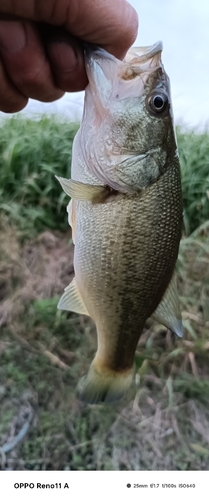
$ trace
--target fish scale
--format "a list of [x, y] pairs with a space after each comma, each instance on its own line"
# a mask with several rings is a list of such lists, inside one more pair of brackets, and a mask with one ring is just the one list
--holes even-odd
[[[150, 187], [142, 196], [126, 197], [120, 201], [93, 207], [77, 201], [76, 211], [78, 220], [75, 259], [75, 271], [77, 278], [77, 283], [82, 295], [85, 305], [93, 318], [101, 335], [105, 335], [105, 352], [101, 354], [109, 368], [119, 370], [132, 366], [136, 346], [146, 320], [156, 308], [170, 281], [177, 256], [181, 229], [178, 222], [182, 215], [182, 209], [180, 205], [177, 211], [177, 202], [181, 193], [181, 186], [178, 165], [171, 165], [165, 175], [161, 177], [160, 182]], [[98, 304], [96, 310], [91, 310], [94, 303]], [[116, 335], [115, 346], [113, 350], [113, 339]]]
[[172, 117], [169, 81], [161, 62], [162, 43], [158, 43], [144, 51], [135, 49], [134, 62], [120, 61], [102, 49], [90, 47], [85, 56], [89, 85], [86, 90], [83, 120], [73, 146], [71, 180], [58, 178], [64, 190], [73, 200], [68, 207], [75, 246], [74, 258], [75, 278], [65, 291], [57, 307], [91, 316], [96, 325], [98, 345], [96, 354], [88, 373], [79, 383], [78, 390], [81, 398], [88, 403], [110, 402], [121, 398], [132, 383], [134, 371], [134, 357], [138, 341], [142, 332], [147, 318], [151, 316], [175, 332], [178, 336], [182, 337], [182, 325], [174, 269], [177, 258], [182, 226], [182, 206], [180, 169]]

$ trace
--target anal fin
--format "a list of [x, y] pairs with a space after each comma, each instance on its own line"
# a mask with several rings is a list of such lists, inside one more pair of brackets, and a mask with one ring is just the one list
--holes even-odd
[[64, 293], [61, 298], [58, 304], [57, 308], [63, 310], [74, 312], [80, 314], [88, 315], [89, 317], [89, 314], [78, 290], [75, 279], [75, 277], [70, 284], [66, 287]]
[[178, 337], [182, 338], [183, 334], [183, 328], [180, 309], [178, 293], [177, 288], [176, 277], [175, 272], [164, 295], [160, 303], [154, 313], [153, 312], [152, 318], [165, 326], [175, 333]]

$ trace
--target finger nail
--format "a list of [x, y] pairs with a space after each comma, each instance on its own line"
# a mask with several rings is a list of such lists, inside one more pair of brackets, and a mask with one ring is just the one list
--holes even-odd
[[24, 48], [26, 41], [26, 39], [24, 25], [22, 22], [14, 21], [2, 21], [1, 19], [0, 24], [0, 47], [7, 51], [11, 52], [15, 52], [20, 50]]

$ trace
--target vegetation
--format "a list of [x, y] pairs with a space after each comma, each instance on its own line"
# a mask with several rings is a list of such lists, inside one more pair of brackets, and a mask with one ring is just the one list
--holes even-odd
[[[185, 233], [182, 239], [177, 267], [179, 289], [184, 327], [184, 339], [177, 338], [163, 327], [149, 320], [140, 339], [136, 354], [136, 385], [119, 404], [102, 406], [86, 406], [76, 398], [75, 388], [80, 377], [87, 371], [96, 349], [96, 335], [94, 324], [86, 317], [58, 311], [57, 304], [60, 295], [73, 277], [73, 249], [70, 230], [67, 224], [66, 200], [53, 174], [69, 177], [72, 141], [78, 125], [43, 118], [39, 123], [16, 118], [5, 121], [1, 129], [0, 146], [0, 397], [0, 463], [2, 469], [33, 470], [145, 470], [209, 470], [209, 205], [209, 135], [177, 131], [182, 170], [183, 195], [185, 215]], [[20, 440], [14, 445], [15, 436]]]
[[178, 145], [180, 158], [182, 179], [182, 187], [186, 233], [189, 234], [202, 224], [205, 221], [209, 219], [209, 137], [208, 133], [198, 134], [193, 131], [184, 133], [178, 128], [177, 133]]
[[[78, 124], [64, 122], [60, 123], [54, 119], [44, 117], [39, 122], [15, 117], [9, 120], [4, 121], [1, 128], [0, 145], [0, 210], [8, 214], [22, 232], [31, 236], [46, 228], [66, 230], [67, 226], [66, 209], [66, 197], [55, 178], [55, 174], [69, 178], [70, 174], [72, 141], [78, 129]], [[186, 232], [187, 236], [209, 218], [209, 142], [207, 133], [199, 135], [192, 132], [183, 132], [177, 128], [177, 135], [181, 165], [182, 185]]]
[[0, 210], [6, 212], [21, 231], [30, 235], [47, 228], [54, 229], [58, 227], [62, 230], [67, 229], [66, 206], [65, 195], [61, 190], [58, 181], [54, 178], [57, 173], [65, 177], [70, 177], [71, 153], [73, 140], [79, 124], [60, 123], [55, 120], [44, 117], [39, 122], [15, 117], [10, 120], [5, 120], [1, 127], [0, 148], [0, 176], [1, 180], [0, 191]]

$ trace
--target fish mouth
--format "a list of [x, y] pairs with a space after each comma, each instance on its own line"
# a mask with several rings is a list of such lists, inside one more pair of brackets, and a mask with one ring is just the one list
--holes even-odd
[[161, 53], [163, 49], [163, 42], [160, 40], [152, 45], [148, 45], [143, 47], [132, 47], [128, 51], [123, 61], [121, 61], [101, 47], [93, 44], [87, 43], [84, 44], [84, 51], [85, 59], [88, 66], [89, 61], [92, 57], [97, 58], [105, 58], [106, 60], [118, 62], [120, 64], [128, 63], [132, 65], [138, 64], [142, 64], [147, 62], [154, 58], [156, 62], [156, 60], [161, 58]]
[[138, 47], [132, 47], [127, 53], [125, 58], [123, 62], [123, 67], [121, 67], [121, 77], [124, 79], [131, 79], [135, 77], [144, 73], [151, 73], [161, 67], [162, 67], [161, 54], [163, 49], [163, 45], [161, 41], [159, 41], [154, 44], [150, 46]]
[[162, 41], [158, 41], [151, 46], [132, 47], [127, 53], [123, 61], [121, 61], [101, 47], [91, 44], [86, 43], [84, 47], [85, 63], [88, 76], [90, 75], [95, 64], [104, 65], [109, 65], [112, 69], [117, 67], [117, 75], [124, 80], [131, 80], [137, 76], [140, 76], [144, 73], [151, 73], [161, 67], [162, 67], [161, 56], [163, 45]]
[[132, 47], [127, 53], [124, 59], [124, 62], [129, 62], [131, 63], [137, 61], [138, 63], [142, 63], [147, 61], [152, 58], [157, 56], [158, 54], [159, 58], [163, 49], [163, 45], [162, 41], [157, 41], [156, 43], [150, 46]]
[[87, 61], [93, 56], [96, 56], [111, 60], [112, 61], [125, 62], [132, 63], [136, 61], [140, 63], [143, 63], [156, 56], [160, 56], [163, 49], [163, 45], [162, 41], [157, 41], [157, 42], [149, 46], [131, 47], [128, 51], [123, 61], [118, 60], [115, 56], [111, 54], [104, 49], [94, 44], [84, 43], [84, 54]]

